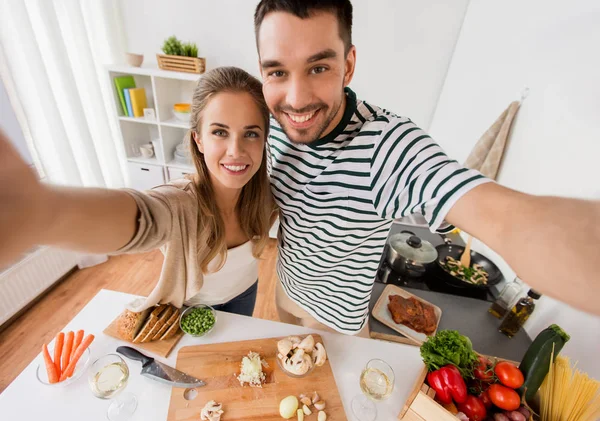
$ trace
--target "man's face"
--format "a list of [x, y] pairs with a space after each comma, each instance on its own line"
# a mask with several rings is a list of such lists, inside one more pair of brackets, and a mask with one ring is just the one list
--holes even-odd
[[353, 75], [355, 59], [355, 50], [353, 46], [347, 56], [344, 53], [344, 44], [339, 34], [337, 18], [332, 13], [320, 12], [307, 19], [301, 19], [291, 14], [283, 12], [273, 12], [264, 17], [258, 36], [258, 44], [264, 96], [272, 114], [280, 124], [291, 141], [298, 143], [311, 143], [332, 131], [343, 116], [345, 102], [344, 87], [348, 85]]

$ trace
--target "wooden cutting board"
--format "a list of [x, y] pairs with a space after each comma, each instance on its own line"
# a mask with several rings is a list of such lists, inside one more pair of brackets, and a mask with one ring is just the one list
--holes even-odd
[[[155, 355], [161, 356], [166, 358], [175, 346], [184, 335], [183, 331], [179, 330], [177, 334], [166, 340], [160, 341], [155, 341], [144, 343], [133, 343], [128, 341], [131, 345], [137, 349], [147, 351]], [[120, 340], [124, 340], [118, 336], [117, 322], [120, 315], [120, 313], [107, 328], [102, 332], [105, 334]]]
[[[317, 367], [305, 378], [291, 378], [280, 369], [276, 359], [278, 338], [270, 338], [245, 341], [184, 347], [179, 350], [176, 369], [206, 381], [206, 386], [196, 388], [198, 395], [192, 400], [186, 400], [184, 396], [185, 389], [173, 387], [167, 421], [199, 421], [201, 410], [208, 401], [213, 400], [223, 405], [224, 413], [220, 420], [269, 421], [282, 421], [279, 411], [279, 402], [288, 395], [312, 394], [315, 390], [326, 403], [327, 421], [343, 421], [347, 420], [333, 374], [328, 360], [323, 366]], [[259, 353], [269, 366], [265, 371], [267, 383], [258, 388], [246, 385], [242, 387], [236, 377], [240, 373], [241, 359], [251, 351]], [[317, 410], [305, 417], [305, 421], [317, 421]], [[315, 342], [323, 342], [319, 335], [313, 334]], [[357, 382], [360, 373], [356, 373]]]

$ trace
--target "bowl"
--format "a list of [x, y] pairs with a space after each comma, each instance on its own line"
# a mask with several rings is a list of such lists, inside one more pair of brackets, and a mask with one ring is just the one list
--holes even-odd
[[191, 105], [188, 103], [177, 103], [173, 105], [173, 110], [178, 112], [185, 113], [189, 113], [191, 110]]
[[[203, 304], [193, 306], [189, 307], [184, 311], [182, 313], [179, 320], [179, 324], [182, 331], [187, 334], [194, 337], [201, 337], [206, 335], [212, 331], [217, 323], [217, 316], [215, 310], [211, 306]], [[210, 310], [214, 318], [214, 322], [212, 326], [206, 331], [200, 334], [195, 333], [191, 333], [185, 330], [182, 323], [183, 319], [190, 313], [195, 309], [199, 308], [206, 308]]]
[[[86, 371], [88, 366], [90, 362], [90, 355], [91, 355], [89, 347], [84, 351], [81, 357], [77, 363], [75, 370], [72, 376], [61, 382], [55, 383], [49, 383], [45, 363], [41, 363], [37, 365], [36, 371], [36, 375], [37, 379], [42, 385], [56, 388], [65, 387], [73, 383]], [[54, 354], [52, 344], [52, 350], [50, 346], [48, 348], [50, 355], [53, 356]]]
[[173, 110], [173, 113], [176, 119], [183, 122], [189, 123], [190, 119], [190, 113], [188, 112], [184, 112]]
[[142, 65], [143, 61], [143, 55], [139, 54], [131, 53], [126, 53], [126, 61], [130, 66], [135, 67], [139, 67]]
[[285, 369], [283, 362], [280, 358], [276, 356], [275, 358], [277, 361], [279, 368], [288, 376], [294, 378], [302, 378], [307, 376], [315, 369], [315, 365], [313, 364], [309, 370], [305, 373], [301, 375], [295, 374], [290, 372]]

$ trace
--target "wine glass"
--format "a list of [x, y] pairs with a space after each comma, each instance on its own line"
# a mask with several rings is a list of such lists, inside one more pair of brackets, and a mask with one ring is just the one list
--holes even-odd
[[137, 398], [132, 393], [121, 393], [125, 388], [127, 384], [129, 376], [129, 370], [125, 361], [118, 354], [108, 354], [98, 359], [91, 365], [88, 376], [88, 380], [92, 393], [98, 398], [112, 400], [107, 411], [107, 418], [111, 421], [123, 421], [128, 420], [135, 411], [137, 407]]
[[377, 415], [377, 410], [374, 402], [385, 400], [391, 395], [394, 387], [395, 378], [393, 370], [387, 363], [379, 359], [372, 359], [367, 363], [360, 376], [360, 386], [363, 394], [356, 396], [351, 402], [352, 411], [359, 421], [374, 421]]

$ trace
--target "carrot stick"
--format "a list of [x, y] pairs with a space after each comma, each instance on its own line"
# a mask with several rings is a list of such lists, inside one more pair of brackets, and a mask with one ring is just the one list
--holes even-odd
[[43, 344], [42, 350], [45, 364], [47, 372], [49, 383], [53, 384], [59, 382], [59, 376], [56, 370], [56, 366], [52, 360], [50, 355], [46, 344]]
[[61, 368], [61, 356], [63, 348], [65, 334], [61, 332], [57, 334], [54, 345], [54, 365], [55, 365], [58, 376], [60, 376], [62, 371]]
[[71, 355], [74, 339], [74, 331], [69, 331], [65, 336], [65, 340], [62, 354], [61, 359], [61, 366], [63, 371], [68, 367]]
[[77, 363], [85, 351], [93, 341], [95, 337], [93, 334], [88, 334], [83, 340], [81, 344], [78, 347], [73, 357], [70, 361], [68, 366], [66, 368], [61, 374], [60, 381], [62, 381], [71, 376], [74, 372]]
[[70, 359], [72, 359], [75, 352], [78, 346], [79, 346], [83, 339], [84, 334], [84, 330], [80, 330], [75, 334], [75, 338], [74, 340], [71, 354]]

